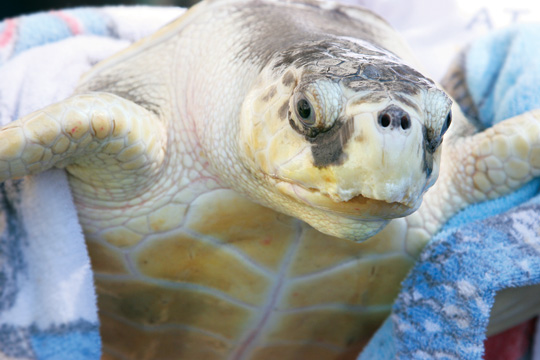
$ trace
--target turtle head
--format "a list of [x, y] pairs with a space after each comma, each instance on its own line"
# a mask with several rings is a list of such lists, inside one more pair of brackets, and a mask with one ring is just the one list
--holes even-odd
[[420, 206], [423, 195], [438, 177], [441, 141], [451, 121], [451, 101], [434, 83], [404, 63], [392, 53], [354, 39], [336, 38], [300, 44], [277, 55], [263, 71], [244, 103], [242, 111], [240, 145], [253, 172], [262, 176], [263, 186], [274, 193], [270, 206], [301, 219], [324, 233], [357, 241], [368, 238], [381, 229], [389, 220], [411, 214]]

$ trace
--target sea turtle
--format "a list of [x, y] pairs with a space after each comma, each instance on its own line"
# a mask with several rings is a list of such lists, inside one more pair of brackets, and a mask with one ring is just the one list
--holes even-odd
[[202, 2], [152, 36], [101, 63], [82, 78], [74, 96], [19, 119], [0, 130], [0, 180], [60, 167], [66, 169], [95, 272], [105, 359], [353, 359], [387, 315], [402, 280], [423, 246], [447, 218], [468, 204], [504, 195], [540, 173], [540, 112], [510, 119], [476, 135], [447, 95], [435, 83], [418, 72], [410, 50], [384, 20], [362, 8], [312, 0], [215, 0]]

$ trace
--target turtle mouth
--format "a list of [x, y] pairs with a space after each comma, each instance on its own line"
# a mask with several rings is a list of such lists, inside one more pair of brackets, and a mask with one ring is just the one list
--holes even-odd
[[347, 217], [367, 220], [390, 219], [407, 216], [413, 212], [418, 208], [419, 204], [414, 204], [402, 202], [393, 202], [377, 199], [370, 198], [360, 194], [349, 199], [341, 201], [333, 199], [330, 195], [326, 194], [315, 188], [307, 188], [299, 184], [281, 179], [273, 179], [277, 180], [276, 187], [281, 193], [298, 201], [313, 207]]

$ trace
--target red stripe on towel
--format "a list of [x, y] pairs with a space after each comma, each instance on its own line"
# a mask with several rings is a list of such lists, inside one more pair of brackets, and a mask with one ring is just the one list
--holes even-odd
[[15, 32], [16, 24], [16, 20], [14, 19], [6, 19], [5, 22], [5, 26], [4, 30], [0, 35], [0, 47], [4, 47], [5, 46], [13, 39]]
[[83, 27], [82, 25], [77, 18], [65, 13], [66, 12], [60, 11], [51, 11], [50, 13], [55, 16], [59, 17], [61, 19], [66, 23], [73, 35], [77, 35], [82, 33], [83, 31]]
[[520, 360], [526, 355], [530, 347], [535, 330], [536, 319], [532, 319], [516, 326], [496, 335], [494, 335], [485, 340], [484, 344], [485, 348], [484, 360]]

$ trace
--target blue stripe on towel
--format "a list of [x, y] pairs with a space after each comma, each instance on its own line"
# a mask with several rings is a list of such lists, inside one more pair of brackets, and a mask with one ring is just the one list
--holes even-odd
[[[67, 22], [57, 15], [50, 13], [39, 13], [19, 18], [21, 19], [18, 25], [18, 32], [13, 54], [16, 55], [30, 48], [48, 43], [59, 41], [74, 35]], [[89, 9], [76, 9], [63, 11], [65, 14], [74, 16], [82, 26], [82, 33], [98, 35], [107, 35], [111, 28], [109, 25], [109, 19], [101, 12]]]
[[33, 349], [36, 355], [36, 359], [43, 360], [63, 360], [67, 359], [88, 360], [95, 360], [100, 358], [101, 341], [98, 326], [82, 320], [72, 325], [64, 325], [58, 328], [44, 331], [38, 330], [34, 327], [31, 331], [32, 332], [31, 341]]

